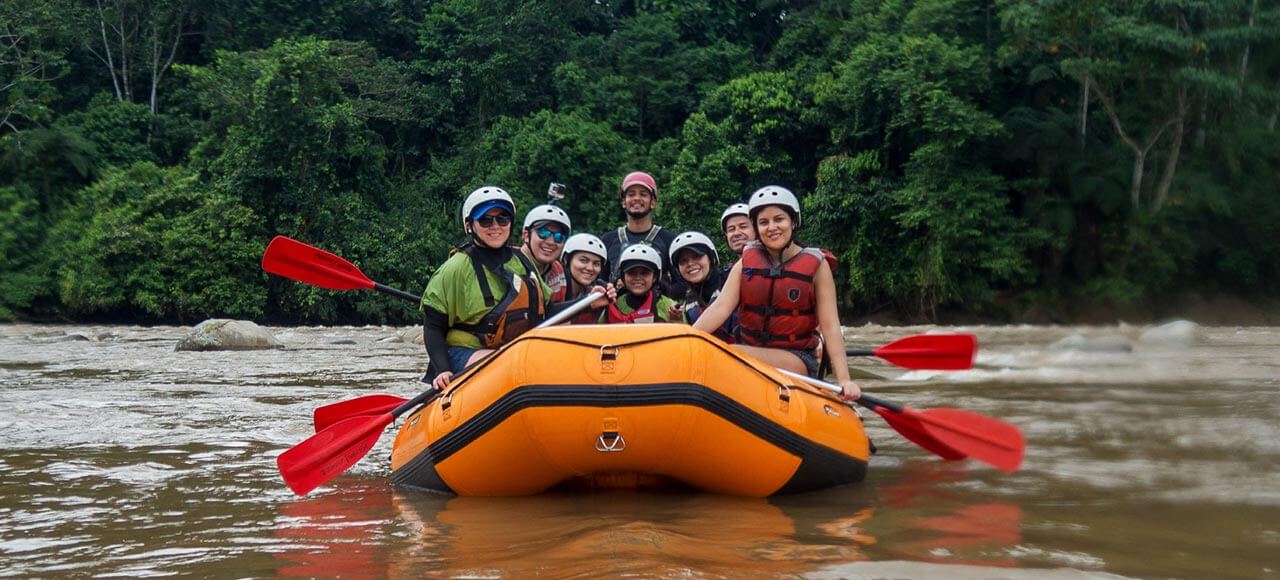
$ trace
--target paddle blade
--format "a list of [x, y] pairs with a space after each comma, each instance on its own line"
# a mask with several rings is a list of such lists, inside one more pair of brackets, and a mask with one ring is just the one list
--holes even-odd
[[375, 283], [348, 261], [334, 254], [284, 236], [276, 236], [267, 246], [262, 259], [262, 267], [267, 272], [320, 287], [334, 290], [373, 289]]
[[947, 445], [930, 434], [917, 418], [911, 415], [895, 412], [885, 407], [876, 406], [872, 409], [878, 414], [896, 431], [901, 435], [924, 449], [948, 461], [954, 461], [966, 458], [965, 454]]
[[946, 408], [921, 411], [907, 408], [904, 414], [914, 417], [932, 438], [972, 459], [986, 463], [1006, 472], [1016, 471], [1022, 462], [1025, 446], [1024, 436], [1017, 427], [990, 417], [967, 411]]
[[408, 400], [397, 396], [382, 394], [364, 396], [319, 407], [314, 410], [313, 417], [314, 428], [317, 433], [340, 421], [353, 417], [365, 415], [378, 415], [389, 413]]
[[304, 495], [346, 470], [363, 458], [376, 443], [386, 426], [394, 422], [394, 417], [390, 414], [371, 416], [358, 416], [341, 421], [303, 441], [277, 457], [277, 467], [287, 485], [298, 495]]
[[963, 370], [972, 368], [977, 348], [976, 336], [971, 334], [937, 334], [935, 335], [917, 335], [906, 337], [874, 350], [875, 356], [898, 366], [913, 369], [946, 370]]

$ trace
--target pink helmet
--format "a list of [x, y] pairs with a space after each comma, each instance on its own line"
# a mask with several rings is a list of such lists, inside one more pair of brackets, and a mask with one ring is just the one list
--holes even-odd
[[645, 172], [638, 171], [627, 174], [623, 179], [620, 190], [620, 194], [624, 194], [629, 187], [633, 185], [642, 185], [648, 189], [653, 197], [657, 197], [656, 181], [651, 175]]

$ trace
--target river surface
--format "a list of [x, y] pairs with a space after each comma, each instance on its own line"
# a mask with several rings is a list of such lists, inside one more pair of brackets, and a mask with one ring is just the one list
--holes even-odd
[[[310, 412], [317, 406], [375, 392], [414, 396], [426, 361], [421, 347], [394, 340], [398, 329], [383, 327], [271, 328], [288, 348], [276, 351], [176, 353], [173, 346], [190, 328], [9, 324], [0, 329], [0, 576], [150, 576], [547, 577], [1082, 578], [1087, 577], [1280, 578], [1280, 327], [1212, 327], [1192, 346], [1158, 348], [1135, 340], [1132, 352], [1092, 350], [1138, 336], [1143, 327], [850, 327], [845, 332], [850, 346], [875, 347], [906, 335], [938, 330], [975, 332], [982, 344], [976, 369], [959, 372], [906, 372], [875, 360], [857, 360], [858, 366], [885, 378], [863, 383], [867, 392], [918, 408], [954, 407], [988, 414], [1020, 426], [1028, 439], [1023, 469], [1009, 475], [973, 462], [945, 463], [906, 441], [871, 413], [867, 430], [878, 446], [866, 483], [764, 500], [697, 494], [604, 493], [507, 499], [438, 497], [388, 485], [391, 432], [353, 469], [304, 498], [295, 497], [278, 478], [273, 458], [311, 433]], [[1075, 333], [1090, 340], [1074, 349], [1049, 346]]]

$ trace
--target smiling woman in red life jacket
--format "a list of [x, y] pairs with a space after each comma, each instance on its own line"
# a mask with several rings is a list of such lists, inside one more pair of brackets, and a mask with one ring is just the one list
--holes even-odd
[[[454, 374], [479, 361], [568, 304], [550, 306], [551, 291], [540, 277], [537, 267], [523, 253], [508, 246], [515, 217], [515, 206], [509, 194], [500, 187], [485, 186], [470, 193], [462, 205], [462, 223], [470, 241], [454, 251], [445, 263], [438, 268], [428, 284], [420, 305], [424, 320], [424, 343], [430, 359], [426, 379], [438, 389], [446, 388]], [[603, 307], [609, 300], [603, 297], [592, 306]], [[608, 296], [614, 296], [612, 288], [599, 287]]]
[[[577, 233], [567, 239], [564, 245], [562, 260], [564, 269], [567, 272], [564, 299], [569, 302], [574, 302], [583, 297], [595, 286], [608, 285], [603, 278], [607, 273], [607, 251], [603, 242], [597, 237], [589, 233]], [[597, 322], [601, 313], [596, 309], [588, 309], [572, 319], [570, 324], [592, 324]]]
[[620, 266], [625, 292], [619, 294], [618, 299], [607, 307], [601, 315], [600, 322], [614, 324], [648, 323], [657, 322], [672, 322], [668, 315], [669, 310], [675, 305], [674, 300], [661, 294], [656, 284], [662, 269], [662, 260], [657, 250], [645, 244], [634, 244], [624, 249], [620, 254]]
[[819, 364], [813, 352], [818, 344], [818, 330], [826, 338], [824, 346], [845, 399], [857, 399], [861, 389], [850, 379], [836, 303], [836, 291], [832, 272], [821, 249], [802, 247], [793, 237], [801, 222], [800, 204], [792, 191], [776, 186], [766, 186], [753, 193], [748, 203], [750, 217], [758, 240], [743, 248], [742, 259], [733, 267], [720, 294], [695, 322], [694, 327], [712, 333], [736, 310], [739, 318], [739, 343], [733, 346], [770, 365], [815, 377]]

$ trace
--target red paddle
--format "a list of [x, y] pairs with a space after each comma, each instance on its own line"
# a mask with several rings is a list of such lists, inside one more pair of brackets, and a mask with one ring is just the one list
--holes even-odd
[[335, 290], [371, 289], [415, 303], [420, 301], [420, 297], [373, 281], [350, 262], [334, 254], [284, 236], [276, 236], [267, 246], [262, 259], [262, 267], [267, 272], [320, 287]]
[[363, 458], [376, 443], [386, 427], [402, 414], [434, 399], [441, 393], [431, 387], [413, 399], [403, 403], [388, 413], [351, 417], [332, 425], [289, 449], [277, 457], [277, 467], [287, 485], [298, 495], [304, 495], [349, 468]]
[[[374, 415], [359, 415], [341, 420], [332, 424], [281, 454], [277, 459], [277, 467], [287, 485], [298, 495], [304, 495], [349, 468], [366, 455], [379, 439], [384, 429], [395, 421], [400, 415], [434, 399], [441, 393], [432, 387], [388, 412]], [[539, 324], [538, 328], [550, 326], [566, 321], [604, 294], [593, 292], [562, 311]], [[370, 395], [379, 398], [369, 405], [384, 404], [394, 398], [388, 395]]]
[[847, 348], [846, 356], [874, 356], [901, 367], [912, 369], [947, 370], [964, 370], [972, 368], [977, 348], [976, 336], [972, 334], [927, 334], [909, 336], [872, 350]]
[[319, 432], [334, 424], [351, 417], [365, 415], [379, 415], [390, 412], [409, 399], [386, 394], [372, 394], [315, 408], [313, 416], [314, 431]]
[[[945, 459], [971, 458], [1008, 472], [1016, 471], [1022, 460], [1025, 447], [1024, 436], [1016, 426], [977, 413], [955, 409], [917, 410], [873, 397], [864, 393], [855, 402], [876, 412], [898, 432], [921, 447]], [[788, 376], [838, 393], [842, 390], [836, 385], [783, 369], [777, 369]]]

